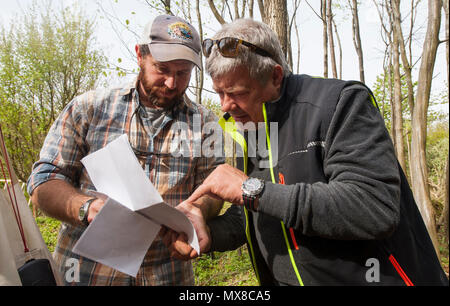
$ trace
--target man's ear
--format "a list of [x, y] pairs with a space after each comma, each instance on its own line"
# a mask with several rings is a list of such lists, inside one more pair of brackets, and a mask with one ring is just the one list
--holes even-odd
[[278, 64], [274, 66], [272, 73], [272, 80], [274, 87], [278, 88], [281, 87], [282, 82], [283, 78], [283, 68], [279, 65]]
[[141, 63], [142, 55], [140, 53], [139, 45], [135, 45], [135, 49], [137, 58], [138, 65], [139, 67]]

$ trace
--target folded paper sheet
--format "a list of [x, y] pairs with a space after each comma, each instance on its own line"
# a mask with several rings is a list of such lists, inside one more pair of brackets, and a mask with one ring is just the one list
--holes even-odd
[[147, 251], [160, 229], [162, 224], [178, 232], [183, 232], [187, 234], [189, 243], [199, 253], [198, 239], [192, 224], [182, 212], [166, 204], [141, 167], [129, 144], [127, 135], [122, 135], [103, 148], [83, 158], [82, 162], [98, 192], [108, 196], [106, 203], [85, 231], [76, 244], [73, 251], [78, 254], [104, 264], [129, 275], [135, 277]]

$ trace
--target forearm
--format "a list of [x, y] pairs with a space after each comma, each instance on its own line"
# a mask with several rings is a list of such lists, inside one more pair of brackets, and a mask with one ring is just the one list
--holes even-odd
[[397, 225], [399, 217], [395, 196], [389, 186], [371, 188], [367, 186], [361, 187], [363, 183], [341, 182], [332, 182], [327, 184], [323, 183], [309, 184], [279, 185], [267, 183], [265, 191], [260, 201], [259, 211], [282, 220], [286, 226], [294, 228], [309, 236], [318, 236], [331, 239], [352, 240], [381, 239], [390, 235]]
[[205, 220], [209, 220], [217, 216], [220, 212], [223, 206], [223, 202], [222, 200], [214, 199], [208, 196], [203, 196], [194, 203], [201, 209], [201, 210], [203, 217], [204, 215]]
[[36, 187], [32, 194], [31, 198], [34, 205], [51, 217], [73, 225], [77, 225], [81, 224], [78, 218], [78, 213], [81, 206], [87, 200], [92, 197], [83, 193], [78, 189], [75, 188], [67, 182], [63, 180], [56, 179], [54, 180], [50, 180]]

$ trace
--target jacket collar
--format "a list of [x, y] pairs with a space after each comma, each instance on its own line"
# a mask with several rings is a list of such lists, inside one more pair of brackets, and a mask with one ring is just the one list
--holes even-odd
[[267, 115], [267, 119], [269, 122], [273, 121], [278, 121], [273, 119], [277, 118], [277, 114], [279, 114], [286, 108], [287, 104], [286, 102], [290, 100], [288, 97], [288, 92], [287, 90], [288, 84], [291, 78], [292, 74], [289, 74], [285, 76], [284, 75], [283, 79], [279, 97], [275, 100], [266, 102], [265, 104], [266, 108]]

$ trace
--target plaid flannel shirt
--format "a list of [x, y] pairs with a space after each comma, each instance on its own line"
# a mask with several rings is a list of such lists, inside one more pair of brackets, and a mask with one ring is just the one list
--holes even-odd
[[[173, 207], [185, 200], [216, 166], [224, 162], [223, 158], [199, 156], [199, 146], [208, 135], [203, 134], [202, 127], [209, 122], [217, 122], [217, 118], [213, 113], [202, 106], [192, 102], [187, 98], [166, 115], [160, 127], [154, 130], [144, 108], [140, 106], [135, 82], [124, 87], [107, 90], [90, 91], [76, 98], [69, 103], [52, 126], [46, 138], [38, 161], [34, 164], [32, 173], [28, 181], [28, 191], [30, 195], [36, 187], [49, 180], [62, 179], [84, 191], [95, 189], [80, 161], [85, 155], [100, 149], [121, 135], [126, 133], [135, 152], [142, 152], [147, 154], [136, 154], [142, 167], [165, 201]], [[71, 258], [79, 259], [80, 266], [80, 281], [66, 283], [76, 285], [194, 285], [194, 279], [191, 261], [184, 262], [171, 258], [168, 250], [157, 236], [146, 255], [136, 278], [130, 277], [109, 267], [80, 256], [71, 251], [84, 230], [84, 226], [74, 226], [63, 223], [60, 230], [54, 256], [64, 280], [66, 272], [72, 266], [66, 261]], [[176, 157], [170, 154], [176, 134], [181, 131], [185, 147], [191, 153]], [[185, 129], [173, 128], [175, 122]], [[201, 126], [195, 126], [200, 120]]]

